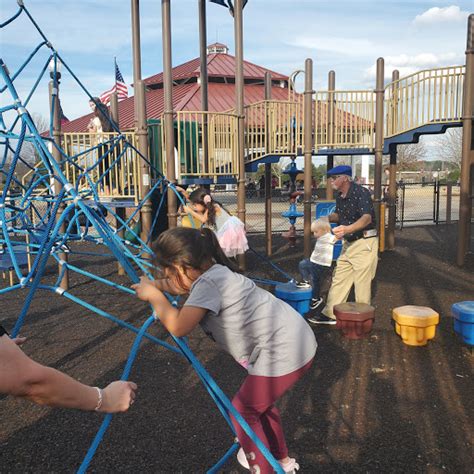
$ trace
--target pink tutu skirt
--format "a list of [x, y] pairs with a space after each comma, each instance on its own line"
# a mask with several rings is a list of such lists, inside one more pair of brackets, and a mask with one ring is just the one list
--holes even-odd
[[237, 217], [231, 216], [216, 233], [219, 242], [222, 249], [227, 257], [235, 257], [239, 254], [244, 254], [249, 248], [244, 225]]

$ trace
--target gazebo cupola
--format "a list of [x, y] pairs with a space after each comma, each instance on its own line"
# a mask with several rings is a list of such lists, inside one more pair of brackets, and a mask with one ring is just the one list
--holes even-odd
[[221, 43], [217, 43], [212, 44], [207, 47], [207, 54], [228, 54], [229, 50], [228, 46], [225, 45]]

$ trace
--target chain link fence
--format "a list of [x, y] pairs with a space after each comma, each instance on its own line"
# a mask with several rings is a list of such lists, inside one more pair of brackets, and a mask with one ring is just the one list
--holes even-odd
[[[251, 189], [246, 191], [246, 228], [248, 233], [259, 233], [265, 231], [265, 200], [263, 191]], [[272, 232], [286, 232], [290, 227], [290, 223], [288, 218], [282, 217], [282, 213], [288, 211], [290, 206], [289, 191], [278, 189], [272, 189]], [[214, 190], [212, 193], [213, 198], [218, 202], [229, 212], [237, 216], [237, 190]], [[302, 196], [296, 200], [296, 211], [303, 214], [304, 208]], [[295, 226], [298, 231], [303, 230], [303, 216], [296, 218]], [[315, 216], [315, 204], [317, 196], [313, 194], [311, 214]]]
[[[453, 184], [449, 186], [438, 182], [430, 182], [428, 183], [399, 183], [397, 190], [397, 223], [400, 228], [406, 225], [414, 225], [457, 221], [459, 216], [459, 186]], [[248, 233], [261, 233], [265, 231], [265, 200], [263, 191], [256, 189], [249, 189], [246, 193], [246, 227]], [[286, 232], [290, 226], [289, 219], [282, 216], [284, 212], [288, 211], [290, 206], [289, 191], [277, 188], [272, 190], [272, 232]], [[230, 213], [237, 216], [237, 190], [217, 187], [211, 191], [214, 199], [221, 204]], [[29, 211], [29, 218], [35, 224], [47, 213], [48, 203], [39, 200], [34, 202]], [[318, 197], [324, 197], [325, 189], [317, 190], [313, 195], [311, 213], [314, 219], [316, 204]], [[303, 197], [299, 196], [296, 202], [296, 209], [300, 214], [304, 213]], [[303, 216], [297, 218], [295, 224], [297, 231], [303, 231]], [[113, 214], [109, 212], [105, 218], [113, 227], [116, 223]], [[13, 227], [21, 224], [18, 222], [13, 222]]]
[[399, 183], [397, 189], [397, 222], [402, 226], [408, 224], [425, 224], [430, 222], [436, 224], [455, 221], [459, 219], [459, 201], [460, 189], [458, 185], [454, 184], [441, 184], [437, 181], [435, 182], [409, 183]]

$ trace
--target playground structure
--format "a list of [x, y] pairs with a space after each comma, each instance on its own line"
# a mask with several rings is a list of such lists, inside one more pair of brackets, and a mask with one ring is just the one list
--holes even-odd
[[[258, 165], [276, 163], [283, 157], [295, 158], [307, 154], [311, 156], [327, 156], [327, 165], [331, 168], [334, 155], [375, 155], [375, 173], [374, 202], [378, 218], [382, 199], [382, 155], [390, 155], [390, 177], [388, 203], [387, 249], [393, 248], [396, 213], [396, 166], [398, 145], [418, 142], [421, 136], [443, 133], [450, 127], [464, 127], [464, 156], [461, 190], [460, 223], [458, 264], [462, 264], [469, 247], [469, 224], [472, 211], [472, 180], [469, 172], [473, 160], [469, 142], [471, 124], [468, 111], [472, 100], [472, 72], [464, 66], [445, 67], [421, 71], [402, 78], [394, 71], [390, 84], [384, 84], [384, 61], [380, 58], [377, 62], [377, 77], [375, 90], [342, 91], [335, 88], [335, 72], [329, 72], [328, 91], [312, 91], [312, 69], [305, 72], [308, 85], [303, 94], [296, 93], [291, 79], [288, 85], [288, 100], [271, 100], [271, 85], [264, 100], [242, 106], [242, 113], [234, 109], [224, 112], [194, 111], [168, 111], [148, 122], [147, 131], [151, 147], [146, 152], [157, 169], [166, 175], [170, 181], [182, 184], [218, 184], [238, 182], [238, 211], [240, 219], [245, 220], [245, 172], [256, 171]], [[95, 138], [90, 134], [68, 133], [64, 135], [67, 151], [85, 149]], [[118, 161], [110, 171], [115, 181], [124, 183], [130, 180], [130, 171]], [[139, 184], [125, 189], [137, 190], [133, 196], [125, 194], [122, 185], [116, 187], [115, 198], [129, 196], [137, 202], [141, 201]], [[176, 207], [171, 196], [168, 211], [171, 226], [176, 224]], [[310, 191], [305, 184], [305, 209], [310, 208]], [[466, 64], [472, 63], [472, 46], [467, 45]], [[305, 240], [309, 237], [310, 214], [305, 219]], [[172, 87], [165, 80], [164, 86], [169, 97], [172, 93]], [[270, 213], [269, 194], [266, 193], [266, 214]], [[130, 140], [136, 140], [135, 132], [130, 129]], [[313, 98], [307, 105], [303, 99], [309, 95]], [[332, 199], [332, 190], [328, 186], [327, 197]], [[71, 175], [71, 184], [76, 185], [76, 177]], [[271, 226], [266, 232], [271, 241]], [[271, 77], [265, 77], [266, 84], [271, 83]], [[135, 170], [140, 166], [132, 159]], [[171, 70], [164, 74], [171, 78]], [[472, 15], [469, 21], [472, 28]]]
[[[238, 100], [236, 109], [225, 113], [203, 111], [174, 113], [170, 107], [170, 29], [163, 27], [163, 34], [169, 37], [163, 43], [168, 46], [165, 62], [166, 111], [158, 120], [157, 133], [160, 138], [161, 161], [155, 165], [149, 159], [149, 130], [143, 105], [145, 92], [139, 73], [136, 84], [137, 131], [117, 130], [100, 143], [93, 134], [60, 134], [57, 62], [66, 63], [45, 39], [41, 46], [51, 47], [53, 64], [51, 90], [52, 104], [50, 133], [48, 138], [40, 136], [26, 108], [31, 95], [24, 101], [18, 96], [13, 82], [21, 71], [11, 75], [2, 61], [3, 92], [8, 91], [12, 103], [2, 108], [2, 114], [15, 111], [19, 117], [7, 126], [2, 116], [2, 143], [6, 149], [0, 168], [5, 179], [0, 209], [2, 231], [1, 244], [19, 281], [0, 293], [25, 289], [29, 291], [13, 334], [19, 333], [36, 290], [55, 292], [136, 333], [137, 337], [122, 377], [127, 378], [143, 337], [185, 356], [191, 362], [226, 420], [231, 412], [245, 428], [245, 423], [233, 409], [228, 400], [194, 357], [183, 340], [174, 338], [177, 349], [145, 333], [154, 319], [150, 317], [140, 330], [77, 298], [66, 290], [68, 272], [82, 272], [67, 263], [67, 256], [76, 241], [89, 241], [104, 244], [119, 262], [124, 272], [136, 283], [139, 272], [150, 275], [149, 244], [159, 212], [152, 215], [150, 200], [153, 192], [159, 190], [161, 196], [158, 212], [164, 205], [167, 192], [169, 225], [175, 225], [177, 195], [173, 189], [175, 182], [217, 183], [238, 180], [239, 216], [245, 221], [245, 170], [253, 169], [261, 163], [269, 165], [283, 157], [305, 155], [305, 224], [309, 223], [311, 206], [308, 183], [309, 164], [313, 155], [327, 155], [329, 166], [334, 155], [365, 153], [376, 154], [376, 181], [375, 204], [381, 204], [381, 157], [384, 150], [396, 159], [396, 144], [416, 142], [421, 133], [441, 133], [447, 126], [460, 126], [465, 117], [462, 112], [463, 88], [472, 83], [467, 80], [467, 68], [444, 68], [396, 80], [383, 89], [383, 61], [378, 63], [378, 85], [375, 91], [336, 91], [334, 87], [313, 96], [311, 61], [306, 62], [306, 84], [304, 97], [290, 91], [289, 101], [266, 100], [243, 107], [243, 100]], [[21, 182], [15, 182], [15, 167], [21, 158], [21, 148], [25, 142], [34, 143], [41, 160]], [[48, 286], [41, 282], [45, 265], [50, 257], [57, 261], [60, 271], [56, 284]], [[142, 219], [142, 231], [133, 245], [122, 237], [125, 232], [134, 232], [130, 222], [139, 212]], [[80, 471], [85, 471], [110, 421], [108, 416]], [[118, 224], [114, 230], [106, 221], [99, 205], [104, 203]], [[215, 472], [238, 447], [234, 444], [210, 472]], [[242, 3], [236, 1], [235, 25], [242, 21]], [[163, 1], [164, 25], [169, 24], [169, 2]], [[133, 25], [138, 27], [138, 1], [132, 9]], [[134, 61], [139, 64], [139, 47], [134, 34]], [[109, 180], [110, 195], [101, 194], [100, 186]], [[20, 1], [18, 15], [1, 25], [5, 26], [22, 13], [29, 14]], [[276, 461], [260, 442], [259, 447], [271, 462]], [[134, 208], [132, 216], [125, 216], [123, 208]], [[27, 266], [24, 258], [26, 244], [30, 260]], [[468, 51], [474, 53], [471, 33]], [[15, 132], [16, 122], [21, 123], [21, 132]], [[106, 166], [104, 157], [108, 152], [110, 165]], [[309, 225], [305, 225], [305, 245], [308, 235]], [[10, 168], [5, 166], [8, 157], [12, 158]], [[123, 292], [134, 293], [126, 287], [119, 287]], [[21, 189], [19, 193], [13, 192], [14, 184]], [[116, 104], [112, 109], [112, 117], [117, 113]], [[106, 285], [119, 286], [111, 282], [102, 281]], [[99, 150], [106, 143], [108, 151]], [[383, 131], [384, 116], [386, 125], [385, 137]], [[175, 143], [179, 160], [175, 160]], [[470, 16], [470, 32], [474, 21]], [[277, 473], [282, 469], [274, 463]], [[237, 56], [243, 56], [240, 46]]]

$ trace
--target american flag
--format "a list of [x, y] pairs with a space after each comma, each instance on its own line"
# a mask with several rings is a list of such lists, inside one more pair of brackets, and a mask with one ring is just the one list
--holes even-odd
[[116, 60], [115, 63], [115, 84], [111, 89], [106, 91], [100, 95], [100, 99], [102, 103], [107, 104], [111, 101], [111, 95], [115, 92], [117, 92], [118, 99], [124, 99], [128, 97], [128, 88], [119, 69]]
[[69, 120], [65, 115], [62, 108], [60, 101], [59, 103], [59, 107], [60, 121], [61, 125], [63, 125], [68, 122], [69, 122]]

